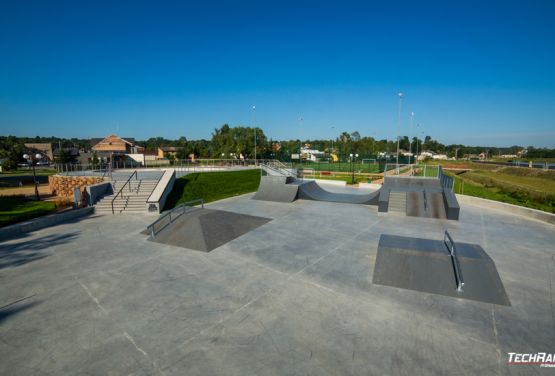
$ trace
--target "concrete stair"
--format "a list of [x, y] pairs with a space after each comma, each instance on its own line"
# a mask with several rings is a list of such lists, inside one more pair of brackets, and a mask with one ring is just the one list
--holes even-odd
[[[125, 186], [122, 192], [114, 201], [114, 214], [127, 213], [146, 213], [147, 209], [146, 202], [147, 200], [158, 183], [158, 180], [132, 180], [129, 184]], [[95, 204], [95, 213], [100, 214], [112, 214], [112, 201], [125, 182], [126, 181], [114, 181], [112, 183], [114, 194], [105, 196]]]
[[390, 192], [389, 198], [388, 211], [391, 212], [398, 212], [406, 214], [407, 206], [407, 196], [406, 192]]

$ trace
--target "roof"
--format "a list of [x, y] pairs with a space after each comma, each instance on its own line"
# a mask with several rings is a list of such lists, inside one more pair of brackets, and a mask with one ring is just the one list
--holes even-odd
[[117, 137], [121, 139], [125, 142], [131, 145], [134, 145], [135, 143], [135, 139], [130, 137], [125, 137], [125, 138], [117, 136], [118, 135], [109, 135], [109, 136], [102, 138], [90, 138], [91, 146], [92, 147], [101, 142], [105, 140], [110, 137]]
[[159, 149], [165, 152], [175, 152], [183, 148], [181, 147], [168, 146], [164, 147], [159, 147]]

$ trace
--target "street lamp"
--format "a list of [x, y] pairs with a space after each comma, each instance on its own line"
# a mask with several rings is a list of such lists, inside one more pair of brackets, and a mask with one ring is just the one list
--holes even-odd
[[355, 183], [354, 172], [354, 162], [359, 155], [357, 154], [349, 153], [351, 165], [352, 175], [352, 185], [356, 184]]
[[397, 174], [399, 174], [399, 150], [400, 136], [400, 132], [401, 116], [402, 100], [404, 95], [403, 91], [398, 93], [399, 99], [398, 117], [397, 136], [397, 152], [396, 156]]
[[256, 132], [256, 108], [253, 104], [252, 108], [253, 112], [253, 120], [254, 138], [254, 161], [256, 167], [257, 154], [256, 145], [257, 141]]
[[35, 191], [36, 201], [40, 200], [39, 192], [38, 187], [38, 183], [36, 178], [35, 165], [35, 161], [42, 159], [43, 156], [38, 153], [34, 155], [24, 154], [23, 157], [26, 160], [31, 164], [33, 172]]
[[332, 138], [331, 143], [332, 145], [330, 154], [330, 156], [333, 151], [334, 147], [334, 137], [333, 135], [335, 128], [334, 126], [331, 126], [332, 134]]
[[413, 124], [414, 112], [411, 112], [410, 128], [409, 141], [409, 164], [411, 164], [412, 152], [412, 140], [410, 140], [410, 135], [412, 135]]

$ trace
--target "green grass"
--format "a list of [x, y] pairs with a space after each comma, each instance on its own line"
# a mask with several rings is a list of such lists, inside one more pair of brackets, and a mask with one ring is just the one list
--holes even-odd
[[[486, 171], [468, 171], [454, 175], [451, 171], [445, 173], [455, 177], [454, 188], [454, 192], [472, 196], [484, 198], [540, 210], [552, 213], [555, 213], [555, 195], [553, 192], [553, 181], [549, 182], [549, 178], [537, 178], [514, 175], [514, 172], [501, 169], [500, 172]], [[520, 174], [525, 174], [525, 172], [517, 172]]]
[[258, 189], [260, 178], [260, 170], [248, 170], [244, 171], [214, 172], [192, 173], [177, 179], [165, 205], [164, 210], [170, 209], [181, 203], [202, 198], [206, 203], [255, 191]]
[[[313, 176], [305, 175], [306, 180], [307, 179], [332, 180], [337, 181], [344, 181], [348, 183], [346, 184], [351, 184], [352, 180], [352, 176], [350, 175], [325, 176], [321, 176], [317, 175]], [[355, 183], [366, 183], [370, 180], [376, 180], [372, 178], [364, 175], [356, 175], [355, 173]]]
[[52, 213], [56, 211], [56, 206], [54, 202], [40, 201], [34, 201], [26, 199], [23, 195], [16, 196], [0, 196], [0, 227], [20, 222]]
[[[337, 163], [323, 162], [303, 162], [302, 164], [298, 163], [294, 163], [293, 168], [313, 169], [316, 171], [324, 171], [347, 172], [351, 172], [352, 166], [347, 162], [343, 163], [335, 162]], [[355, 172], [370, 173], [376, 173], [381, 172], [380, 165], [376, 163], [355, 163], [354, 168]], [[383, 163], [381, 168], [383, 169]]]
[[[0, 173], [0, 177], [5, 176], [30, 176], [34, 175], [32, 169], [17, 169], [19, 170], [7, 171]], [[54, 175], [58, 172], [54, 169], [36, 169], [35, 173], [36, 173], [37, 176], [47, 176]]]

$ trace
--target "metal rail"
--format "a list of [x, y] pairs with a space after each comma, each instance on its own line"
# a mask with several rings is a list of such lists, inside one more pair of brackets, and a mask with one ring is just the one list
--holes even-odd
[[[204, 199], [199, 199], [193, 200], [180, 204], [167, 212], [161, 215], [158, 219], [148, 226], [147, 225], [147, 230], [150, 230], [151, 238], [155, 238], [156, 234], [158, 233], [170, 224], [176, 219], [187, 212], [187, 207], [193, 206], [192, 204], [196, 203], [200, 203], [202, 208], [204, 208]], [[162, 220], [166, 218], [170, 219], [166, 224], [157, 230], [155, 229], [155, 225], [162, 221]]]
[[454, 270], [457, 287], [457, 292], [463, 292], [464, 282], [462, 273], [456, 251], [455, 243], [450, 235], [446, 229], [445, 231], [444, 238], [444, 242], [450, 254]]
[[129, 190], [131, 193], [131, 187], [130, 182], [134, 175], [135, 177], [135, 179], [138, 180], [138, 176], [137, 171], [136, 169], [127, 180], [114, 197], [111, 202], [112, 212], [113, 216], [115, 214], [114, 207], [114, 202], [119, 195], [121, 195], [122, 200], [123, 198], [123, 194], [122, 192], [125, 187], [125, 186], [129, 184]]

